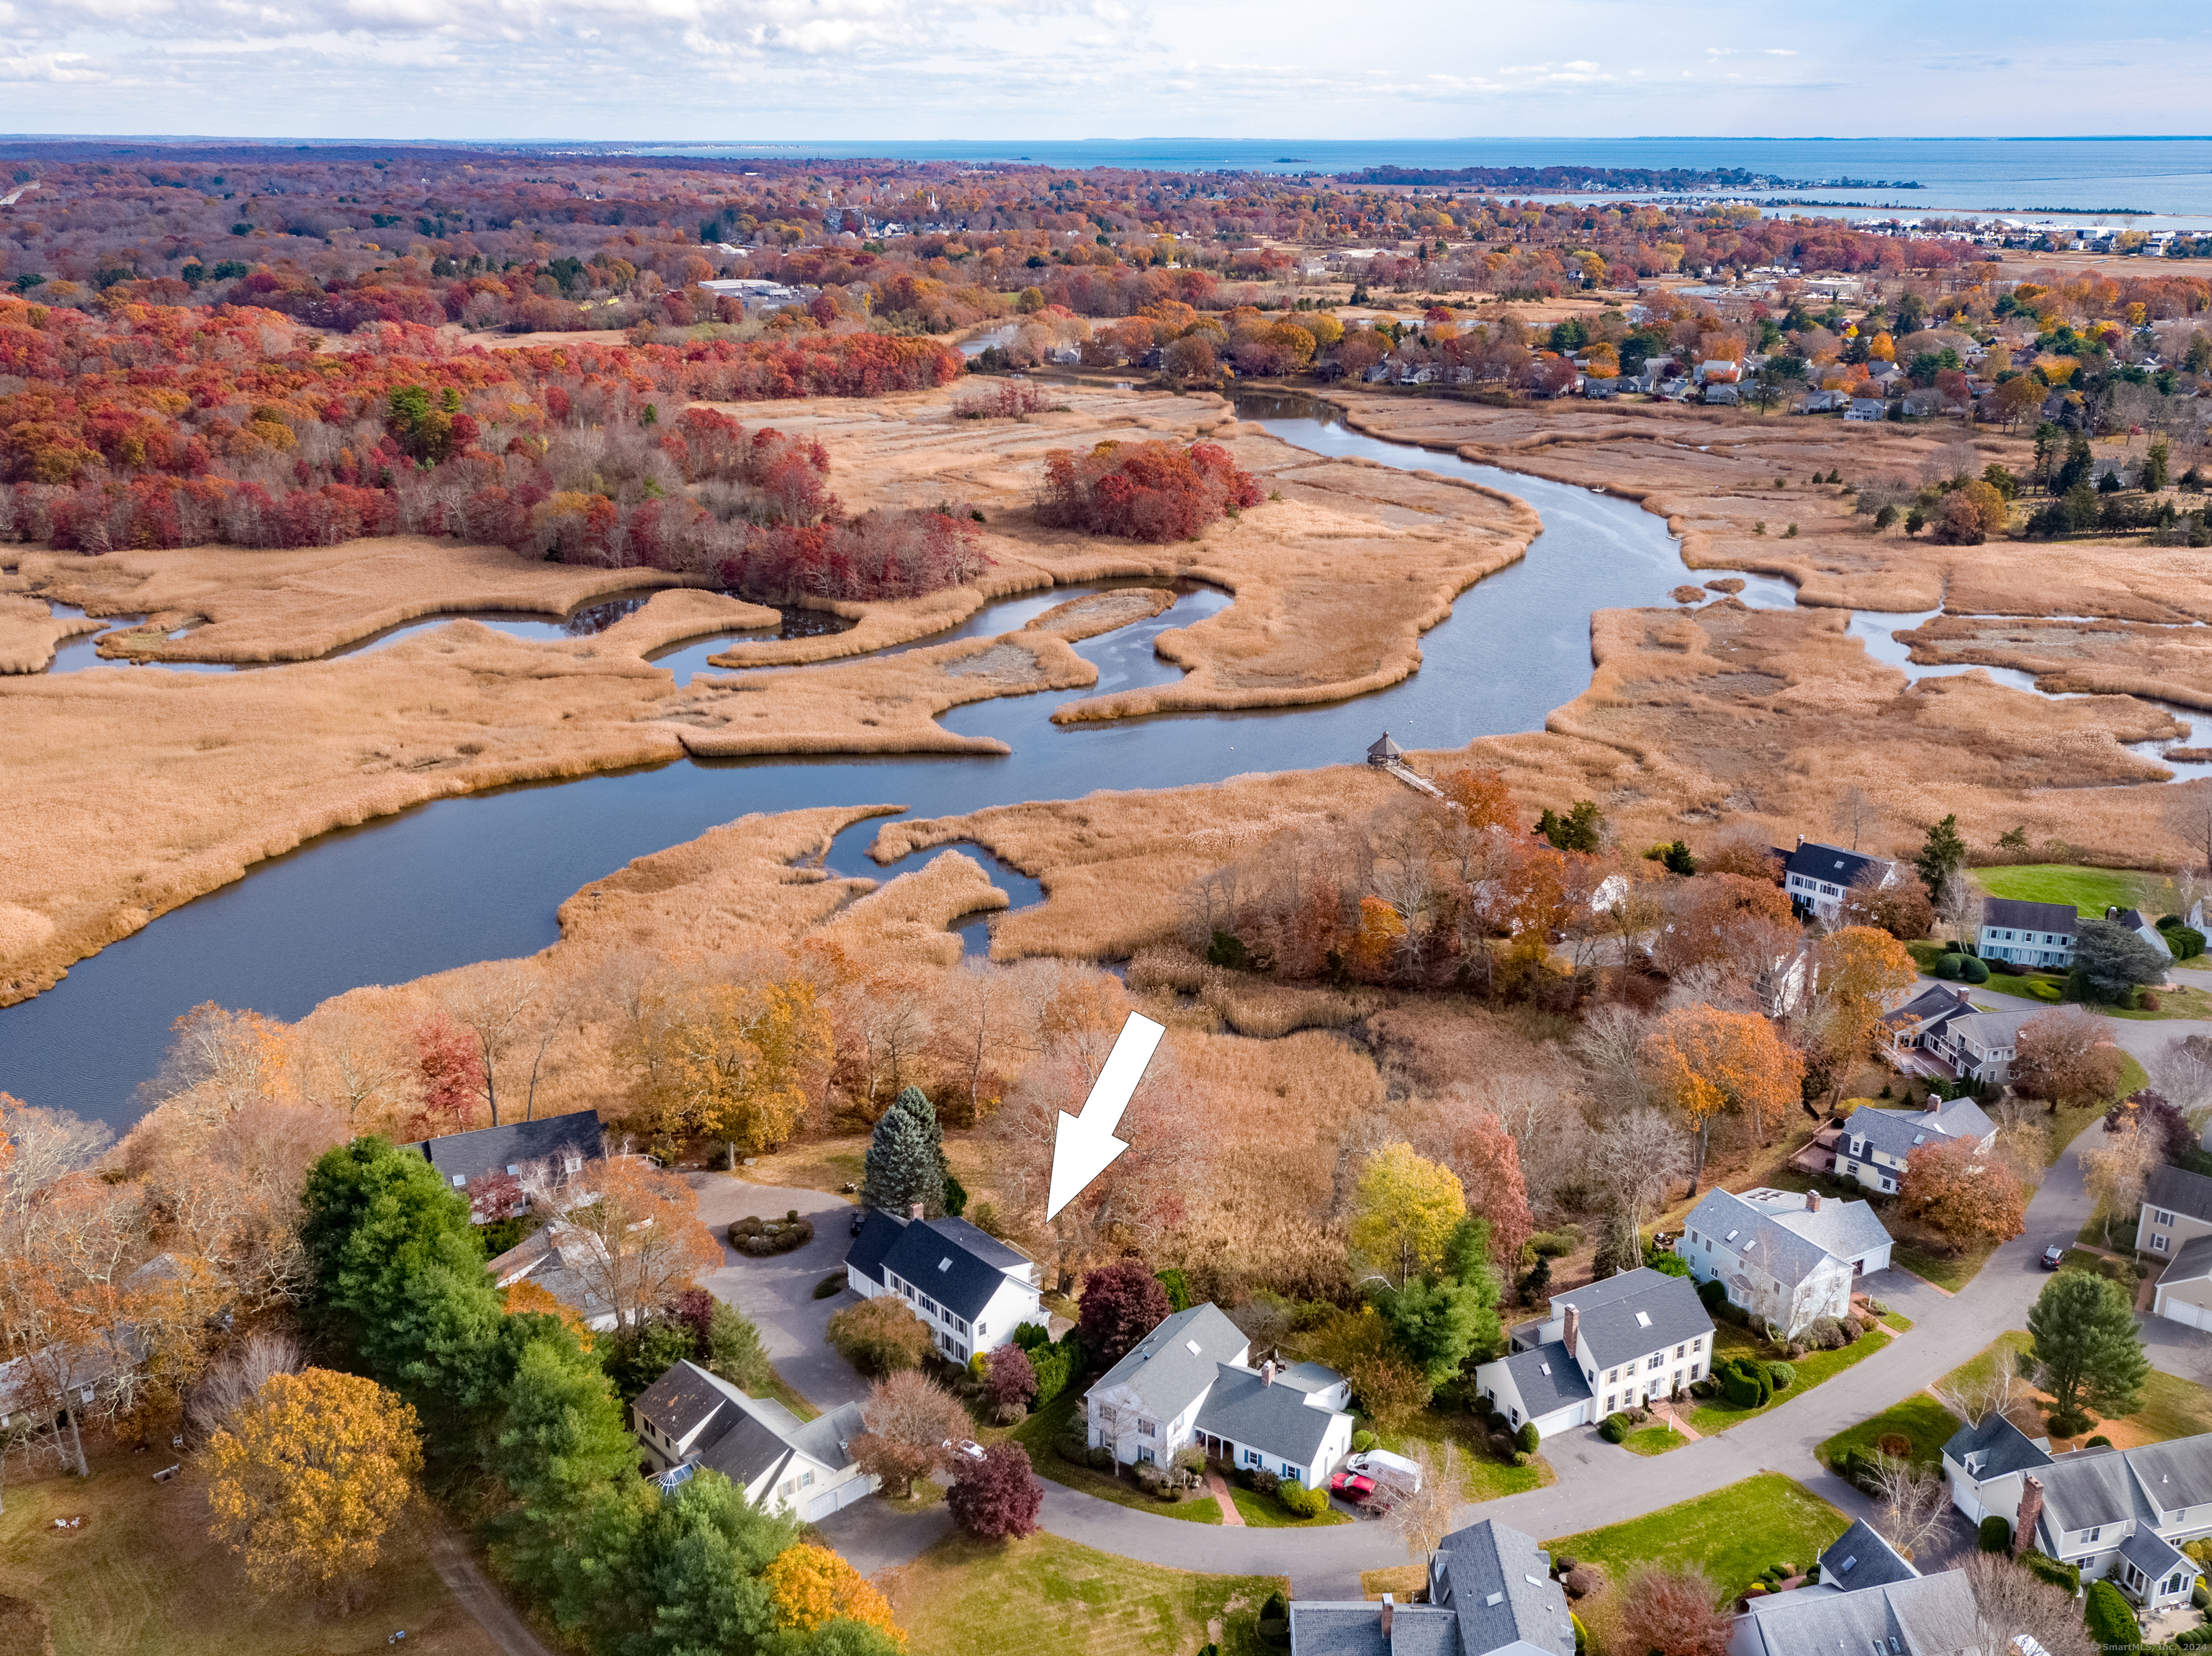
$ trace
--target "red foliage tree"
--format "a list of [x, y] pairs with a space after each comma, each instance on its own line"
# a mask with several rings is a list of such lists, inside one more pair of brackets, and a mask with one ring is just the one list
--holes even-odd
[[1010, 1344], [994, 1349], [988, 1360], [982, 1380], [984, 1395], [995, 1408], [1026, 1407], [1037, 1392], [1037, 1379], [1033, 1364], [1022, 1348]]
[[441, 1010], [422, 1020], [415, 1026], [416, 1067], [423, 1090], [418, 1119], [427, 1137], [465, 1129], [482, 1094], [483, 1078], [480, 1046], [474, 1035]]
[[1079, 458], [1073, 450], [1054, 450], [1047, 454], [1047, 484], [1039, 514], [1049, 524], [1156, 543], [1191, 538], [1228, 512], [1256, 505], [1263, 498], [1257, 482], [1237, 467], [1220, 446], [1200, 442], [1185, 450], [1164, 442], [1122, 443], [1108, 441]]
[[989, 1446], [981, 1461], [963, 1455], [945, 1500], [948, 1509], [963, 1532], [979, 1538], [999, 1540], [1024, 1538], [1035, 1532], [1044, 1490], [1033, 1471], [1027, 1453], [1018, 1443], [1004, 1441]]
[[1092, 1361], [1109, 1368], [1170, 1313], [1171, 1305], [1165, 1289], [1142, 1260], [1123, 1259], [1091, 1271], [1085, 1278], [1079, 1304], [1079, 1325], [1084, 1349]]

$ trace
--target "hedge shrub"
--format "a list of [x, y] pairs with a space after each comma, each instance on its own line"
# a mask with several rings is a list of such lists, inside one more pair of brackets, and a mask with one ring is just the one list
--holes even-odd
[[2000, 1555], [2009, 1553], [2011, 1545], [2011, 1523], [2002, 1516], [1992, 1514], [1982, 1520], [1978, 1530], [1979, 1550], [1984, 1553]]
[[1323, 1490], [1316, 1488], [1310, 1489], [1294, 1481], [1285, 1481], [1277, 1489], [1276, 1499], [1285, 1510], [1295, 1517], [1307, 1520], [1318, 1516], [1328, 1509], [1328, 1497]]
[[1960, 979], [1966, 955], [1955, 953], [1946, 953], [1938, 956], [1930, 970], [1931, 975], [1940, 980], [1954, 980]]
[[1990, 975], [1988, 966], [1978, 957], [1969, 955], [1962, 957], [1959, 976], [1961, 981], [1976, 985], [1987, 983]]
[[2137, 1620], [2119, 1590], [2108, 1580], [2100, 1580], [2090, 1584], [2083, 1615], [2091, 1639], [2106, 1647], [2136, 1646], [2142, 1644], [2142, 1632]]
[[2045, 1581], [2063, 1587], [2073, 1594], [2080, 1592], [2080, 1571], [2078, 1566], [2062, 1562], [2038, 1551], [2031, 1550], [2022, 1556], [2021, 1562], [2031, 1573]]
[[1288, 1605], [1283, 1592], [1278, 1591], [1271, 1592], [1261, 1609], [1257, 1626], [1258, 1635], [1265, 1643], [1285, 1647], [1289, 1642]]
[[1533, 1454], [1537, 1451], [1541, 1437], [1533, 1419], [1522, 1424], [1516, 1436], [1517, 1447], [1523, 1453]]
[[842, 1271], [824, 1277], [817, 1283], [812, 1292], [812, 1296], [816, 1301], [833, 1297], [845, 1289], [848, 1285], [848, 1279]]
[[1698, 1297], [1705, 1309], [1711, 1313], [1726, 1301], [1726, 1287], [1719, 1279], [1716, 1278], [1699, 1283], [1697, 1289]]
[[1794, 1367], [1787, 1362], [1776, 1361], [1766, 1364], [1766, 1369], [1771, 1389], [1775, 1392], [1785, 1391], [1796, 1382], [1796, 1375]]
[[799, 1216], [793, 1209], [781, 1220], [765, 1220], [757, 1216], [741, 1219], [730, 1225], [727, 1234], [730, 1247], [750, 1257], [769, 1257], [792, 1252], [812, 1241], [815, 1234], [812, 1222]]
[[1375, 1433], [1363, 1429], [1355, 1432], [1352, 1441], [1352, 1447], [1355, 1453], [1366, 1453], [1376, 1447], [1377, 1441]]
[[1601, 1439], [1609, 1443], [1618, 1444], [1623, 1441], [1628, 1432], [1631, 1423], [1626, 1416], [1617, 1412], [1607, 1416], [1601, 1424], [1599, 1430]]

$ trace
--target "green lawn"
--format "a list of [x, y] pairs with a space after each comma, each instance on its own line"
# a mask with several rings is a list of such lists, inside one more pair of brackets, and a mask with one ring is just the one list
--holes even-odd
[[1179, 1502], [1165, 1502], [1150, 1496], [1131, 1481], [1063, 1460], [1053, 1446], [1066, 1431], [1081, 1404], [1080, 1392], [1073, 1387], [1011, 1429], [978, 1429], [978, 1439], [987, 1442], [1009, 1439], [1023, 1444], [1038, 1476], [1101, 1499], [1171, 1520], [1218, 1526], [1222, 1521], [1218, 1503], [1204, 1491]]
[[1283, 1528], [1315, 1528], [1352, 1522], [1351, 1517], [1331, 1507], [1311, 1520], [1295, 1519], [1273, 1499], [1237, 1487], [1231, 1483], [1231, 1499], [1247, 1527]]
[[1256, 1637], [1257, 1612], [1270, 1592], [1288, 1589], [1281, 1577], [1205, 1575], [1141, 1563], [1042, 1533], [1021, 1541], [997, 1544], [957, 1538], [940, 1543], [897, 1574], [890, 1592], [896, 1620], [909, 1633], [908, 1656], [1188, 1656], [1209, 1641], [1209, 1623], [1220, 1622], [1222, 1656], [1258, 1656], [1267, 1648]]
[[2154, 919], [2172, 908], [2172, 895], [2170, 881], [2130, 871], [2063, 864], [2027, 864], [1972, 870], [1973, 878], [1995, 896], [2030, 901], [2072, 904], [2081, 916], [2102, 918], [2107, 907], [2134, 907], [2148, 902], [2148, 918]]
[[[1439, 1457], [1447, 1441], [1456, 1445], [1464, 1497], [1470, 1501], [1484, 1501], [1547, 1486], [1556, 1481], [1556, 1475], [1540, 1455], [1527, 1466], [1516, 1467], [1491, 1457], [1482, 1422], [1474, 1415], [1428, 1410], [1417, 1416], [1403, 1433], [1377, 1433], [1379, 1447], [1395, 1453], [1407, 1453], [1409, 1441], [1422, 1441]], [[1372, 1423], [1362, 1418], [1359, 1424], [1372, 1429]]]
[[1911, 1331], [1916, 1325], [1915, 1320], [1892, 1311], [1883, 1314], [1881, 1319], [1885, 1325], [1900, 1333]]
[[[1795, 1383], [1759, 1408], [1741, 1409], [1717, 1397], [1705, 1401], [1690, 1414], [1690, 1425], [1702, 1435], [1711, 1435], [1786, 1403], [1887, 1346], [1892, 1338], [1878, 1330], [1839, 1350], [1811, 1353], [1792, 1363], [1797, 1375]], [[1713, 1356], [1716, 1365], [1731, 1356], [1747, 1356], [1773, 1361], [1778, 1354], [1744, 1330], [1726, 1323], [1717, 1325]]]
[[1964, 1423], [1933, 1398], [1923, 1392], [1823, 1441], [1815, 1452], [1821, 1462], [1834, 1471], [1846, 1451], [1875, 1452], [1884, 1436], [1900, 1435], [1911, 1441], [1905, 1459], [1916, 1464], [1932, 1466], [1939, 1463], [1942, 1447]]
[[1630, 1453], [1646, 1457], [1659, 1455], [1684, 1446], [1692, 1441], [1670, 1426], [1662, 1424], [1647, 1427], [1629, 1434], [1620, 1446]]
[[1938, 1389], [1951, 1388], [1986, 1380], [1993, 1374], [1998, 1361], [2014, 1361], [2032, 1346], [2032, 1337], [2024, 1330], [2014, 1330], [2001, 1335], [1974, 1357], [1947, 1374], [1936, 1385]]
[[1770, 1471], [1633, 1520], [1543, 1543], [1555, 1557], [1562, 1554], [1600, 1563], [1616, 1583], [1642, 1563], [1694, 1564], [1704, 1569], [1728, 1599], [1738, 1595], [1776, 1562], [1802, 1569], [1849, 1526], [1842, 1514], [1787, 1477]]
[[[2141, 1405], [2133, 1415], [2100, 1422], [2092, 1431], [2106, 1433], [2122, 1448], [2212, 1432], [2212, 1392], [2191, 1381], [2154, 1369], [2144, 1385]], [[1938, 1382], [1942, 1387], [1986, 1377], [1997, 1360], [2012, 1360], [2032, 1347], [2032, 1336], [2022, 1329], [2002, 1334], [1990, 1346]]]

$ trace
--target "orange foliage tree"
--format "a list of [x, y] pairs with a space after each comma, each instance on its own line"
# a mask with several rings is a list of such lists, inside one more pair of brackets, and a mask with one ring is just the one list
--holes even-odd
[[1997, 1244], [2021, 1234], [2028, 1193], [2004, 1159], [1969, 1137], [1943, 1138], [1912, 1150], [1899, 1189], [1900, 1210], [1907, 1216], [1921, 1221], [1960, 1245]]
[[636, 1329], [648, 1314], [692, 1283], [697, 1273], [720, 1265], [724, 1252], [697, 1218], [697, 1196], [684, 1180], [635, 1158], [611, 1158], [593, 1168], [594, 1199], [569, 1209], [563, 1221], [585, 1232], [592, 1244], [565, 1255], [587, 1289], [612, 1311], [619, 1329]]
[[1766, 1133], [1799, 1097], [1804, 1071], [1802, 1059], [1782, 1041], [1765, 1018], [1700, 1004], [1680, 1008], [1665, 1015], [1644, 1040], [1642, 1054], [1655, 1095], [1672, 1105], [1696, 1133], [1697, 1155], [1692, 1174], [1693, 1186], [1702, 1174], [1711, 1122], [1726, 1111], [1743, 1116], [1764, 1143]]

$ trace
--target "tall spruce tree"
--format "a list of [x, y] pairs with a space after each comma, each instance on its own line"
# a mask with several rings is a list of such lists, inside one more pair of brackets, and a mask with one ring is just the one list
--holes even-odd
[[2053, 1399], [2053, 1429], [2068, 1432], [2076, 1418], [2092, 1413], [2107, 1419], [2130, 1415], [2141, 1405], [2141, 1390], [2150, 1373], [2135, 1319], [2132, 1296], [2118, 1283], [2086, 1271], [2068, 1270], [2048, 1282], [2027, 1318], [2042, 1383]]
[[893, 1106], [876, 1125], [866, 1156], [862, 1199], [867, 1205], [903, 1217], [916, 1202], [922, 1204], [926, 1217], [944, 1215], [947, 1166], [942, 1146], [942, 1131], [932, 1105], [918, 1087], [903, 1088]]

